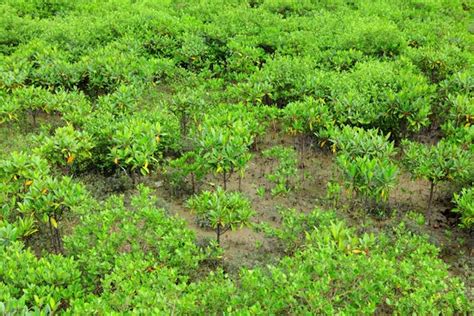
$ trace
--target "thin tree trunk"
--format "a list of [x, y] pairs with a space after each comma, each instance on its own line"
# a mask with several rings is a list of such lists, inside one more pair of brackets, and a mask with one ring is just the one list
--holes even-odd
[[57, 252], [56, 244], [55, 239], [55, 234], [54, 234], [52, 225], [51, 221], [51, 217], [48, 218], [48, 224], [50, 233], [50, 237], [51, 245], [53, 246], [53, 250], [56, 254]]
[[219, 223], [217, 226], [216, 233], [216, 237], [217, 243], [220, 247], [220, 237], [221, 233], [220, 228], [221, 230], [221, 226]]
[[385, 204], [386, 205], [386, 209], [389, 210], [391, 209], [390, 196], [388, 192], [387, 194]]
[[304, 184], [305, 178], [305, 172], [304, 155], [306, 147], [306, 139], [304, 134], [302, 138], [302, 143], [300, 157], [300, 167], [302, 170], [302, 181]]
[[134, 188], [135, 187], [136, 187], [139, 182], [140, 178], [140, 174], [141, 175], [139, 170], [133, 170], [135, 171], [131, 171], [132, 180]]
[[66, 174], [72, 178], [73, 176], [74, 178], [73, 167], [73, 162], [72, 164], [68, 164], [66, 168]]
[[31, 114], [33, 122], [33, 126], [35, 129], [37, 125], [36, 122], [36, 115], [35, 110], [31, 110]]
[[430, 181], [430, 192], [428, 204], [427, 215], [427, 221], [429, 226], [431, 222], [432, 213], [431, 208], [434, 191], [434, 189], [435, 185], [433, 181]]
[[351, 194], [351, 199], [350, 210], [351, 212], [354, 211], [355, 203], [357, 194], [356, 196], [355, 192], [353, 188]]
[[62, 242], [59, 230], [58, 228], [55, 228], [55, 233], [56, 237], [57, 247], [59, 253], [63, 253], [62, 244]]
[[226, 178], [227, 174], [225, 170], [223, 172], [223, 182], [225, 192], [227, 188], [227, 176]]
[[302, 135], [301, 146], [300, 153], [301, 151], [301, 162], [303, 163], [304, 154], [306, 149], [306, 140], [305, 135]]

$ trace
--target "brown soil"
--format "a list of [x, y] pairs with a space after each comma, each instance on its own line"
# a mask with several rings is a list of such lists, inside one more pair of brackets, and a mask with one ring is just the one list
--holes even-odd
[[[314, 146], [305, 152], [298, 182], [298, 187], [286, 196], [271, 196], [270, 192], [272, 184], [263, 176], [272, 170], [272, 164], [259, 153], [255, 152], [241, 184], [241, 192], [250, 199], [256, 212], [254, 223], [264, 222], [278, 225], [279, 219], [278, 207], [293, 208], [303, 212], [309, 212], [315, 208], [331, 208], [325, 199], [327, 182], [336, 176], [332, 152]], [[468, 286], [472, 286], [472, 274], [474, 263], [472, 256], [474, 241], [473, 235], [457, 227], [458, 222], [446, 216], [451, 214], [450, 194], [448, 188], [441, 186], [437, 191], [433, 204], [434, 226], [414, 225], [413, 230], [418, 233], [427, 234], [432, 242], [441, 248], [441, 256], [452, 266], [452, 272], [463, 277]], [[409, 221], [405, 215], [409, 210], [424, 214], [428, 198], [428, 182], [421, 180], [412, 180], [409, 174], [402, 171], [399, 178], [399, 185], [393, 191], [390, 198], [390, 212], [374, 217], [362, 210], [350, 212], [343, 207], [335, 211], [356, 228], [366, 226], [369, 222], [373, 230], [390, 229], [402, 220]], [[267, 238], [262, 234], [248, 228], [226, 233], [221, 240], [224, 251], [224, 261], [232, 269], [237, 269], [242, 266], [252, 266], [272, 262], [280, 255], [273, 240]], [[215, 238], [215, 233], [211, 230], [199, 226], [194, 215], [185, 206], [185, 202], [189, 195], [174, 198], [164, 184], [165, 180], [158, 175], [146, 179], [146, 184], [156, 187], [156, 193], [165, 209], [185, 220], [190, 228], [195, 232], [198, 240]], [[268, 135], [260, 146], [260, 151], [275, 145], [296, 146], [297, 142], [292, 138], [273, 132]], [[220, 178], [210, 176], [201, 187], [202, 190], [210, 189], [216, 185], [222, 185]], [[228, 191], [238, 191], [238, 178], [234, 174], [228, 184]], [[259, 187], [265, 187], [265, 196], [261, 197], [256, 193]], [[348, 196], [339, 204], [348, 205]], [[303, 182], [303, 173], [307, 174]]]

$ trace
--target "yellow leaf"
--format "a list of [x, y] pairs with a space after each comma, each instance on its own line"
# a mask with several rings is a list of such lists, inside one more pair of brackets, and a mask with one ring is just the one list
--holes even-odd
[[115, 158], [114, 161], [115, 164], [118, 164], [119, 163], [119, 159], [117, 158]]
[[45, 188], [40, 192], [43, 194], [44, 194], [48, 193], [48, 189], [46, 188]]
[[32, 180], [28, 180], [25, 182], [25, 186], [29, 186], [34, 182]]
[[155, 138], [156, 142], [159, 143], [160, 141], [160, 137], [158, 134]]
[[320, 147], [323, 148], [325, 145], [327, 141], [325, 140], [320, 143]]
[[58, 228], [58, 224], [56, 220], [52, 217], [50, 219], [51, 224], [54, 228]]
[[352, 253], [356, 254], [360, 254], [364, 252], [363, 251], [358, 249], [354, 249], [353, 251], [352, 249]]
[[72, 164], [75, 158], [75, 156], [71, 154], [69, 154], [67, 158], [67, 164]]
[[333, 144], [331, 147], [332, 153], [335, 153], [336, 151], [336, 144]]

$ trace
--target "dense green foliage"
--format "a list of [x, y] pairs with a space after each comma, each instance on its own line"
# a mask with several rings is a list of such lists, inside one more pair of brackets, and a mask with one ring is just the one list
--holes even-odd
[[430, 184], [430, 193], [428, 203], [428, 213], [431, 213], [431, 207], [434, 191], [437, 185], [442, 182], [448, 181], [456, 183], [460, 183], [472, 181], [473, 170], [474, 166], [474, 152], [465, 150], [459, 145], [449, 141], [442, 140], [435, 146], [426, 146], [422, 144], [404, 141], [403, 146], [405, 152], [405, 156], [403, 161], [406, 167], [414, 177], [421, 177], [427, 179]]
[[395, 186], [398, 169], [391, 159], [394, 155], [395, 151], [393, 143], [388, 140], [388, 136], [382, 136], [372, 129], [366, 130], [359, 128], [353, 128], [345, 126], [341, 129], [336, 129], [332, 131], [333, 150], [338, 150], [337, 163], [341, 173], [344, 186], [351, 191], [351, 195], [352, 203], [363, 197], [367, 207], [374, 207], [366, 204], [369, 202], [372, 204], [380, 202], [386, 202], [389, 197], [389, 191]]
[[[239, 286], [218, 271], [199, 281], [190, 281], [184, 272], [195, 266], [200, 257], [190, 242], [189, 232], [184, 231], [170, 239], [155, 229], [162, 230], [157, 223], [174, 222], [155, 212], [150, 215], [147, 197], [142, 195], [135, 198], [138, 213], [136, 219], [155, 218], [153, 227], [140, 237], [141, 242], [127, 247], [127, 234], [139, 228], [140, 221], [122, 222], [115, 227], [107, 226], [100, 228], [102, 240], [98, 232], [91, 235], [95, 242], [76, 259], [52, 255], [39, 259], [16, 243], [0, 249], [4, 263], [0, 269], [1, 286], [2, 309], [7, 312], [26, 311], [30, 305], [44, 312], [67, 306], [69, 310], [78, 313], [142, 312], [211, 313], [231, 312], [240, 313], [281, 313], [287, 311], [298, 313], [312, 313], [359, 312], [366, 314], [378, 312], [426, 313], [434, 310], [447, 313], [465, 310], [467, 304], [458, 280], [449, 278], [442, 262], [434, 257], [438, 251], [423, 238], [411, 235], [401, 225], [390, 235], [375, 236], [371, 234], [357, 235], [342, 222], [333, 220], [334, 214], [314, 212], [306, 219], [289, 214], [283, 225], [282, 232], [309, 230], [301, 242], [292, 245], [304, 248], [291, 257], [284, 257], [278, 265], [241, 271]], [[147, 239], [162, 235], [162, 253], [154, 253], [153, 245], [146, 246]], [[101, 295], [88, 285], [101, 269], [104, 274], [97, 280]], [[82, 246], [71, 239], [72, 252], [78, 251], [76, 245]], [[169, 250], [180, 251], [178, 257], [170, 256]], [[102, 212], [109, 213], [111, 205], [107, 202]], [[289, 241], [284, 236], [292, 237], [287, 233], [279, 233], [285, 242]], [[105, 239], [113, 228], [111, 242]], [[97, 261], [90, 255], [100, 255], [102, 260]], [[29, 290], [23, 293], [20, 289], [27, 286]], [[27, 272], [35, 268], [34, 274]], [[175, 247], [184, 242], [180, 248]]]
[[474, 224], [474, 191], [473, 186], [469, 188], [465, 188], [458, 194], [454, 194], [454, 202], [456, 203], [456, 207], [453, 211], [457, 212], [461, 214], [461, 219], [463, 227], [472, 227]]
[[[456, 219], [452, 228], [470, 232], [473, 226], [474, 132], [474, 95], [472, 3], [456, 0], [345, 1], [341, 0], [110, 0], [0, 0], [0, 132], [0, 222], [0, 314], [206, 314], [264, 315], [269, 314], [470, 314], [469, 290], [440, 258], [440, 250], [418, 231], [434, 222], [436, 195], [445, 201], [442, 207]], [[236, 244], [220, 245], [221, 234], [244, 226], [273, 246], [270, 263], [262, 259], [230, 269], [223, 254]], [[424, 217], [416, 205], [399, 210], [392, 193], [407, 190], [399, 184], [406, 170], [424, 186], [430, 200]], [[296, 208], [297, 200], [328, 171], [314, 166], [316, 153], [328, 159], [324, 166], [333, 166], [330, 182], [320, 183], [327, 191], [322, 194], [334, 210], [312, 210], [317, 199], [304, 212]], [[194, 226], [178, 217], [157, 192], [169, 194], [179, 208], [188, 208], [216, 232], [217, 244], [195, 235]], [[123, 195], [99, 192], [87, 175], [133, 182]], [[409, 212], [378, 226], [364, 223], [358, 229], [357, 214], [371, 217], [373, 211]], [[418, 229], [403, 221], [415, 217]], [[278, 210], [274, 220], [267, 210]]]
[[219, 245], [220, 242], [220, 237], [228, 231], [231, 230], [235, 230], [249, 225], [251, 217], [253, 216], [254, 212], [251, 208], [250, 202], [240, 194], [236, 192], [228, 193], [219, 187], [215, 192], [205, 191], [200, 194], [188, 200], [187, 205], [190, 209], [198, 215], [209, 221], [210, 226], [216, 230], [216, 240]]

